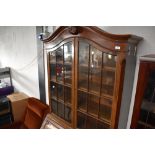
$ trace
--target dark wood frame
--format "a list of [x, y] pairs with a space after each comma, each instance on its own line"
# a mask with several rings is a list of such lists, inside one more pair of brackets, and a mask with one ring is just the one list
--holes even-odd
[[[72, 98], [73, 111], [72, 112], [72, 118], [73, 122], [71, 126], [72, 128], [76, 128], [77, 118], [77, 85], [76, 83], [78, 75], [77, 67], [78, 63], [77, 56], [78, 58], [78, 42], [79, 38], [82, 38], [87, 40], [92, 43], [90, 44], [94, 44], [99, 47], [98, 48], [102, 49], [106, 49], [106, 51], [118, 56], [116, 67], [115, 82], [112, 108], [111, 123], [111, 128], [116, 128], [118, 127], [118, 123], [120, 107], [122, 95], [125, 66], [125, 60], [128, 50], [129, 45], [134, 45], [135, 47], [142, 38], [134, 35], [116, 35], [108, 33], [96, 27], [92, 27], [88, 26], [84, 27], [77, 26], [73, 27], [62, 26], [57, 29], [50, 37], [44, 40], [43, 39], [45, 49], [55, 49], [57, 45], [61, 44], [66, 40], [72, 37], [74, 46], [73, 66], [74, 68], [72, 74], [73, 78], [72, 83], [73, 85], [72, 94], [75, 98]], [[65, 122], [57, 117], [54, 116], [57, 121], [58, 119], [61, 123], [65, 124]], [[48, 66], [48, 73], [49, 77], [50, 77], [50, 71]], [[116, 46], [120, 48], [116, 49]], [[49, 99], [50, 97], [50, 91], [49, 93]], [[48, 60], [48, 65], [49, 67], [49, 62]]]
[[141, 106], [143, 98], [144, 92], [146, 88], [149, 76], [149, 73], [153, 70], [155, 70], [155, 62], [145, 61], [141, 61], [140, 64], [138, 78], [137, 86], [136, 91], [134, 106], [133, 112], [131, 125], [130, 128], [135, 129], [137, 127], [137, 123], [139, 118]]

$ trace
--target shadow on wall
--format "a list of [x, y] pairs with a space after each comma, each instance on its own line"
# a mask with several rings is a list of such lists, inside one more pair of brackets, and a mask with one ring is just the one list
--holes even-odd
[[33, 94], [34, 94], [39, 90], [35, 90], [38, 88], [33, 87], [33, 85], [34, 81], [27, 75], [29, 74], [25, 72], [21, 73], [22, 71], [20, 72], [16, 70], [11, 68], [12, 76], [13, 80], [13, 84], [15, 88], [15, 91], [18, 91], [27, 93], [27, 95], [34, 96]]

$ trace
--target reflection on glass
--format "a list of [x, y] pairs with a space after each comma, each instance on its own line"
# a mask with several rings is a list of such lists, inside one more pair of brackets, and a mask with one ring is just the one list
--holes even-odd
[[82, 89], [88, 89], [88, 68], [82, 67], [79, 66], [79, 78], [78, 87]]
[[56, 81], [56, 64], [50, 64], [50, 68], [51, 80]]
[[56, 63], [56, 51], [52, 51], [50, 54], [50, 63]]
[[98, 115], [99, 105], [99, 97], [97, 97], [93, 95], [89, 95], [89, 97], [88, 102], [89, 100], [88, 105], [88, 113], [94, 115], [98, 116], [96, 115]]
[[64, 76], [65, 84], [71, 84], [72, 70], [71, 66], [72, 67], [71, 65], [65, 65], [64, 70]]
[[58, 84], [57, 88], [58, 86], [58, 99], [64, 100], [64, 90], [63, 86]]
[[57, 77], [57, 81], [63, 82], [61, 81], [63, 81], [63, 77], [64, 69], [62, 64], [57, 64], [56, 71]]
[[65, 106], [65, 120], [68, 120], [66, 121], [71, 122], [71, 111], [70, 107]]
[[70, 42], [65, 44], [64, 45], [64, 63], [68, 63], [71, 64], [72, 62], [72, 43]]
[[83, 42], [79, 42], [79, 74], [78, 74], [79, 76], [78, 87], [81, 88], [87, 89], [88, 87], [88, 73], [89, 57], [89, 44]]
[[71, 88], [69, 87], [65, 87], [65, 103], [70, 104], [71, 104]]
[[90, 64], [89, 68], [90, 66], [89, 73], [89, 91], [91, 92], [95, 92], [99, 94], [100, 92], [101, 80], [101, 76], [102, 60], [102, 52], [93, 47], [91, 47], [90, 56]]
[[111, 108], [108, 106], [106, 106], [102, 104], [100, 104], [100, 108], [99, 115], [101, 119], [105, 119], [109, 121], [111, 120]]
[[113, 96], [114, 87], [115, 77], [115, 72], [109, 71], [107, 71], [103, 70], [102, 75], [102, 94]]
[[58, 116], [62, 118], [64, 118], [64, 105], [62, 103], [58, 102]]
[[89, 60], [89, 44], [84, 42], [81, 42], [80, 40], [79, 45], [79, 65], [86, 66], [88, 66]]
[[91, 46], [90, 57], [90, 67], [95, 68], [101, 68], [102, 66], [102, 52], [95, 48]]
[[86, 115], [82, 114], [83, 113], [78, 112], [77, 117], [77, 127], [81, 129], [85, 129], [86, 127]]
[[100, 104], [106, 105], [110, 107], [111, 107], [112, 103], [112, 100], [104, 98], [103, 96], [100, 101]]
[[87, 104], [87, 94], [83, 92], [79, 91], [78, 92], [78, 109], [85, 110], [86, 112]]
[[51, 94], [52, 98], [56, 98], [57, 94], [57, 88], [56, 83], [52, 82], [51, 83], [51, 88], [50, 86], [51, 90]]
[[56, 62], [59, 63], [63, 64], [63, 46], [61, 46], [61, 47], [57, 49], [56, 54]]
[[110, 54], [104, 53], [103, 58], [103, 60], [104, 66], [111, 67], [116, 67], [117, 56], [112, 55]]
[[102, 77], [102, 82], [104, 85], [108, 85], [113, 87], [114, 86], [115, 78], [115, 72], [107, 71], [104, 70], [102, 74], [103, 74]]
[[51, 100], [52, 104], [52, 107], [51, 108], [53, 113], [56, 114], [57, 114], [57, 101], [53, 99]]
[[89, 91], [95, 93], [99, 94], [100, 93], [101, 81], [101, 70], [93, 68], [90, 69], [89, 80]]
[[149, 77], [146, 89], [145, 90], [141, 106], [140, 114], [137, 128], [151, 128], [155, 129], [155, 77], [154, 79], [155, 75], [155, 71], [152, 71], [149, 76]]

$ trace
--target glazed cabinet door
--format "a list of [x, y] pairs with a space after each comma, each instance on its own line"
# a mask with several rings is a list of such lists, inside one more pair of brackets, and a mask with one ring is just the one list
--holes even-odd
[[76, 92], [77, 98], [77, 128], [111, 128], [111, 119], [112, 109], [113, 99], [115, 84], [115, 76], [116, 66], [117, 56], [112, 53], [114, 52], [110, 52], [104, 49], [102, 49], [96, 45], [82, 39], [78, 41], [78, 43], [77, 66], [77, 80], [76, 84], [77, 88]]
[[74, 53], [73, 46], [73, 41], [71, 40], [69, 40], [62, 43], [49, 51], [49, 63], [48, 61], [49, 69], [48, 73], [49, 75], [49, 100], [51, 108], [51, 111], [54, 117], [71, 127], [73, 122], [72, 115], [72, 104], [73, 106], [72, 99], [73, 83], [73, 66], [74, 66], [73, 62], [74, 56], [73, 58]]

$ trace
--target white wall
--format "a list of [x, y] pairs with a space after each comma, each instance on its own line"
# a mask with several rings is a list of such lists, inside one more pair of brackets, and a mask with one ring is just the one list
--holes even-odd
[[141, 27], [143, 26], [138, 27], [132, 26], [116, 26], [118, 27], [112, 26], [107, 27], [101, 26], [100, 27], [100, 28], [108, 32], [116, 34], [132, 34], [143, 37], [144, 38], [143, 41], [140, 42], [138, 46], [137, 60], [135, 73], [133, 89], [131, 101], [130, 106], [129, 116], [128, 117], [127, 128], [130, 128], [131, 121], [133, 109], [135, 96], [136, 90], [137, 82], [139, 67], [139, 57], [143, 55], [150, 54], [155, 54], [155, 27], [150, 27], [152, 26], [146, 27]]
[[16, 91], [23, 92], [30, 96], [35, 96], [33, 97], [39, 98], [39, 90], [38, 73], [37, 52], [36, 31], [36, 27], [23, 27], [19, 26], [11, 27], [13, 26], [8, 27], [4, 26], [5, 27], [0, 27], [0, 67], [7, 67], [5, 66], [11, 67], [13, 81], [13, 85], [14, 85]]

